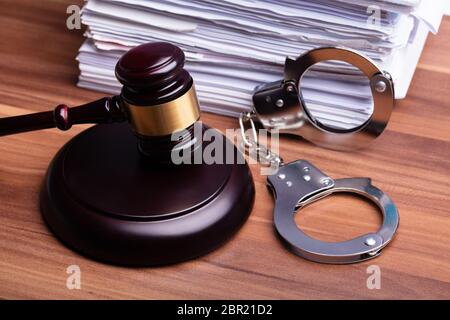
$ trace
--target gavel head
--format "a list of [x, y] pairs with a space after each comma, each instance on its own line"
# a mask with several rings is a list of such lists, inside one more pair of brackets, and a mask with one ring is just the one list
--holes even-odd
[[[141, 45], [132, 49], [122, 56], [118, 62], [115, 70], [116, 76], [123, 86], [121, 97], [121, 106], [126, 114], [134, 132], [139, 139], [139, 147], [143, 154], [158, 158], [167, 157], [167, 152], [174, 147], [175, 142], [169, 144], [171, 134], [185, 130], [190, 132], [194, 124], [200, 117], [200, 111], [195, 90], [191, 76], [184, 68], [185, 56], [181, 49], [171, 44], [162, 42], [156, 42]], [[182, 139], [176, 142], [177, 146], [183, 143]]]

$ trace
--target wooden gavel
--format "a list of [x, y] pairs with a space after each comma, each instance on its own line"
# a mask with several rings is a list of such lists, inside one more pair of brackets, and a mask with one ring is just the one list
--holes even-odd
[[[123, 87], [120, 95], [105, 98], [83, 105], [71, 108], [61, 104], [52, 111], [0, 119], [0, 135], [4, 135], [55, 127], [66, 131], [73, 125], [84, 123], [100, 123], [78, 134], [60, 148], [49, 165], [41, 191], [40, 206], [44, 219], [49, 227], [64, 243], [89, 257], [109, 263], [131, 266], [151, 266], [181, 262], [210, 252], [229, 239], [246, 221], [254, 204], [255, 191], [252, 175], [247, 163], [239, 161], [241, 153], [233, 143], [222, 134], [215, 135], [213, 140], [202, 139], [206, 126], [198, 122], [200, 112], [192, 77], [183, 69], [185, 58], [181, 48], [165, 43], [143, 44], [129, 51], [117, 62], [115, 73]], [[202, 150], [214, 150], [214, 156], [225, 155], [218, 161], [205, 161]], [[183, 162], [173, 161], [173, 154], [181, 155]], [[198, 154], [201, 161], [195, 162]]]
[[147, 148], [151, 148], [155, 143], [160, 145], [171, 140], [169, 138], [172, 133], [188, 129], [200, 118], [200, 111], [191, 75], [184, 68], [185, 56], [181, 49], [168, 43], [156, 42], [141, 45], [132, 49], [122, 56], [116, 65], [115, 72], [117, 78], [123, 85], [121, 95], [103, 98], [80, 106], [70, 108], [64, 104], [60, 104], [52, 111], [43, 112], [0, 119], [0, 136], [51, 128], [66, 130], [77, 124], [98, 123], [110, 123], [128, 121], [139, 140], [140, 149], [145, 153]]

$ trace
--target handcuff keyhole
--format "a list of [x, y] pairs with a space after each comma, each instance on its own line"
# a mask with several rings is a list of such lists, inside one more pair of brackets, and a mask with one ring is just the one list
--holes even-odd
[[328, 242], [339, 242], [353, 239], [365, 234], [376, 233], [382, 222], [382, 215], [378, 207], [373, 203], [364, 197], [351, 193], [334, 193], [308, 205], [295, 213], [295, 224], [305, 233], [309, 236], [315, 239]]

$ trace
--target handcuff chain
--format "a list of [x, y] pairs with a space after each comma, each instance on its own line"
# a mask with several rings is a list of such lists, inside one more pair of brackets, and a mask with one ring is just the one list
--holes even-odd
[[[239, 117], [239, 122], [241, 134], [244, 144], [245, 153], [254, 159], [263, 166], [279, 166], [283, 165], [283, 159], [277, 154], [273, 152], [264, 146], [260, 145], [258, 141], [258, 133], [253, 119], [255, 116], [255, 112], [242, 112]], [[246, 136], [247, 129], [251, 129], [251, 137]], [[245, 125], [248, 124], [249, 128]]]

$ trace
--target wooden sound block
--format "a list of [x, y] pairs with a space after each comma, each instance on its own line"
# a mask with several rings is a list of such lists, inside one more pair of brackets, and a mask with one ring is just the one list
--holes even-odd
[[[209, 252], [231, 237], [249, 217], [254, 201], [254, 183], [247, 164], [205, 164], [159, 165], [147, 161], [138, 151], [137, 140], [127, 123], [117, 124], [97, 125], [76, 136], [61, 149], [50, 165], [41, 195], [41, 209], [45, 220], [50, 228], [65, 244], [94, 259], [114, 264], [133, 266], [149, 266], [169, 264], [191, 259]], [[222, 135], [225, 144], [233, 144]]]

